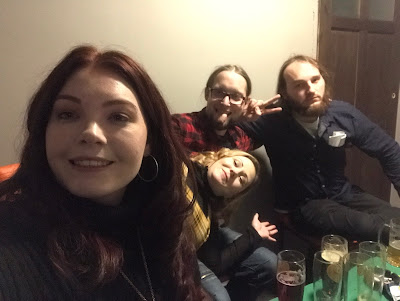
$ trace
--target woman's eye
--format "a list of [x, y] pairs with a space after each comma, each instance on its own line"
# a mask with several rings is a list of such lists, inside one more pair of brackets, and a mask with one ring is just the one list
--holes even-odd
[[237, 160], [239, 159], [234, 159], [234, 163], [235, 167], [240, 167], [241, 165], [241, 161]]
[[76, 119], [77, 117], [77, 116], [74, 112], [68, 111], [63, 111], [65, 112], [61, 112], [57, 114], [57, 119], [62, 120], [69, 120]]
[[242, 176], [240, 176], [239, 179], [241, 185], [243, 186], [246, 182], [244, 177]]
[[112, 114], [110, 118], [112, 121], [121, 122], [126, 122], [130, 120], [129, 116], [125, 114], [121, 113], [114, 113], [116, 114]]

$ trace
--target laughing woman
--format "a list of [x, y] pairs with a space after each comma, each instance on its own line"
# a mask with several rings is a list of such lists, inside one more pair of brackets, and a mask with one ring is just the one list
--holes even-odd
[[186, 159], [171, 130], [169, 111], [157, 88], [142, 67], [126, 55], [116, 51], [101, 51], [91, 46], [80, 46], [68, 53], [49, 74], [33, 97], [27, 111], [27, 138], [21, 155], [20, 166], [15, 175], [0, 185], [0, 197], [7, 200], [0, 203], [0, 300], [202, 300], [200, 285], [195, 281], [196, 265], [194, 249], [187, 241], [182, 229], [184, 220], [190, 211], [182, 184], [181, 165]]

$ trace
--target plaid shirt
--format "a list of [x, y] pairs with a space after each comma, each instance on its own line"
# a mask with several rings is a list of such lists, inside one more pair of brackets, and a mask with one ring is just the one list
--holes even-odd
[[[193, 241], [197, 251], [208, 238], [210, 234], [211, 226], [211, 220], [210, 216], [211, 210], [210, 205], [205, 203], [199, 195], [199, 193], [195, 199], [194, 197], [192, 189], [186, 181], [186, 198], [188, 203], [193, 202], [193, 210], [191, 215], [187, 218], [186, 223], [188, 223], [188, 227], [192, 236]], [[183, 165], [183, 172], [185, 179], [187, 179], [188, 169], [186, 165]]]
[[[208, 238], [210, 234], [211, 226], [211, 220], [209, 214], [211, 210], [210, 206], [205, 204], [202, 199], [198, 196], [195, 201], [193, 205], [193, 210], [192, 214], [188, 217], [187, 222], [189, 224], [189, 228], [192, 234], [192, 238], [194, 239], [194, 243], [197, 251]], [[187, 201], [190, 202], [193, 200], [193, 193], [190, 187], [186, 185], [186, 193]]]
[[245, 151], [253, 150], [255, 147], [253, 140], [239, 127], [235, 125], [230, 126], [227, 130], [224, 136], [217, 135], [214, 129], [209, 127], [209, 122], [206, 115], [205, 108], [199, 112], [176, 114], [172, 115], [172, 123], [175, 128], [176, 133], [181, 137], [181, 141], [190, 153], [206, 151], [216, 151], [224, 147], [231, 149], [239, 149]]

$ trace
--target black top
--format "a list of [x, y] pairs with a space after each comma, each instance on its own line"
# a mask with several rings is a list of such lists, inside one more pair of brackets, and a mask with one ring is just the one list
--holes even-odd
[[[260, 117], [257, 121], [240, 125], [252, 138], [264, 144], [269, 157], [273, 171], [273, 178], [276, 189], [277, 208], [289, 210], [294, 208], [303, 202], [312, 199], [345, 199], [351, 196], [351, 186], [344, 174], [346, 163], [345, 147], [354, 145], [370, 156], [379, 159], [384, 171], [398, 191], [400, 187], [400, 148], [397, 142], [353, 106], [345, 102], [332, 100], [325, 114], [320, 117], [318, 128], [318, 137], [314, 138], [285, 110], [281, 112]], [[335, 131], [343, 132], [346, 136], [344, 145], [339, 147], [333, 146], [329, 139]]]
[[[89, 292], [84, 292], [72, 283], [58, 274], [48, 257], [46, 244], [47, 238], [45, 221], [41, 218], [25, 212], [21, 201], [10, 202], [2, 201], [0, 205], [0, 300], [9, 301], [22, 300], [26, 301], [31, 300], [141, 300], [135, 291], [121, 275], [106, 285]], [[144, 267], [139, 248], [135, 223], [129, 221], [121, 208], [111, 208], [107, 206], [102, 206], [89, 201], [80, 200], [73, 202], [71, 206], [91, 216], [89, 225], [93, 230], [100, 231], [117, 242], [124, 246], [124, 263], [123, 270], [147, 299], [151, 300], [150, 290], [144, 272]], [[161, 275], [162, 268], [153, 260], [149, 252], [146, 252], [151, 246], [144, 233], [142, 233], [147, 263], [149, 267], [152, 284], [155, 291], [157, 300], [168, 300], [168, 290], [164, 285]]]

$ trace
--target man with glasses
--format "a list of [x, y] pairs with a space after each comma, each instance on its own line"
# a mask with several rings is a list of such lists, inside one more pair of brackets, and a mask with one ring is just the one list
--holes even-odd
[[[255, 145], [242, 129], [235, 125], [236, 120], [253, 120], [259, 115], [279, 111], [280, 108], [270, 109], [264, 108], [280, 97], [276, 96], [265, 102], [250, 100], [249, 96], [251, 92], [251, 81], [244, 69], [236, 65], [225, 65], [219, 67], [210, 75], [205, 88], [205, 98], [208, 104], [199, 112], [177, 114], [173, 115], [173, 124], [176, 129], [189, 153], [207, 151], [216, 151], [223, 147], [247, 151], [255, 149]], [[199, 266], [202, 284], [205, 289], [217, 301], [240, 300], [255, 300], [260, 291], [269, 285], [274, 285], [277, 259], [275, 254], [266, 248], [258, 247], [253, 252], [243, 254], [243, 245], [247, 245], [252, 239], [252, 234], [246, 232], [242, 235], [224, 226], [218, 233], [218, 244], [215, 248], [230, 245], [229, 254], [223, 254], [222, 262], [235, 262], [235, 270], [229, 271], [230, 279], [226, 289], [215, 274], [206, 266], [207, 258], [200, 257]], [[200, 249], [199, 254], [207, 254], [207, 251]]]
[[278, 99], [279, 95], [261, 103], [257, 103], [257, 106], [253, 105], [249, 97], [251, 92], [251, 80], [243, 68], [236, 65], [223, 65], [214, 70], [207, 81], [205, 89], [205, 98], [208, 104], [199, 112], [176, 114], [173, 115], [173, 123], [183, 142], [189, 153], [207, 151], [216, 151], [223, 147], [247, 151], [255, 149], [258, 145], [254, 145], [253, 141], [248, 137], [242, 129], [234, 124], [238, 121], [250, 121], [261, 115], [280, 111], [280, 108], [269, 108], [267, 107]]

